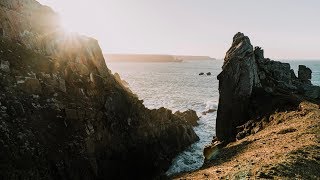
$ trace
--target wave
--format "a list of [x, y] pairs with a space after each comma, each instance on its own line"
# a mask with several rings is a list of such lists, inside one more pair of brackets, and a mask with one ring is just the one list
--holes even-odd
[[199, 125], [194, 128], [195, 132], [199, 136], [200, 140], [192, 145], [187, 149], [183, 152], [178, 155], [173, 161], [172, 165], [166, 174], [169, 175], [178, 174], [176, 173], [191, 171], [200, 168], [203, 164], [204, 161], [203, 152], [204, 147], [210, 143], [215, 133], [214, 131], [215, 127], [216, 112], [208, 113], [205, 115], [202, 113], [211, 109], [217, 109], [218, 105], [216, 99], [211, 99], [201, 104], [201, 106], [197, 106], [197, 113], [205, 116], [200, 116]]
[[217, 100], [213, 99], [215, 100], [210, 100], [206, 102], [205, 111], [212, 110], [217, 110], [218, 108], [218, 104]]

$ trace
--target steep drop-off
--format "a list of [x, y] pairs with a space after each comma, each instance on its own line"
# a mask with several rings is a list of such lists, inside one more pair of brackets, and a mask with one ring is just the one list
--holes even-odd
[[180, 152], [198, 139], [190, 124], [167, 109], [150, 110], [146, 108], [138, 98], [119, 84], [106, 66], [101, 50], [96, 40], [75, 34], [69, 34], [62, 31], [59, 25], [59, 17], [49, 8], [44, 6], [33, 0], [0, 0], [0, 7], [0, 174], [0, 179], [106, 179], [110, 178], [123, 179], [149, 179], [162, 174], [169, 168], [172, 159]]

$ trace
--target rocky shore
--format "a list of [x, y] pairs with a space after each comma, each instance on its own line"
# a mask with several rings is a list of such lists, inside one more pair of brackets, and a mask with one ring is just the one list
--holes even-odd
[[[198, 125], [199, 119], [195, 111], [177, 112], [173, 114], [171, 110], [164, 108], [149, 110], [130, 90], [127, 83], [117, 74], [113, 75], [107, 66], [97, 40], [89, 37], [64, 32], [60, 26], [59, 18], [55, 12], [34, 0], [0, 0], [0, 179], [82, 179], [86, 180], [105, 179], [156, 179], [169, 178], [164, 175], [170, 166], [174, 157], [199, 139], [192, 127]], [[253, 47], [249, 38], [242, 33], [237, 33], [233, 38], [232, 46], [226, 54], [222, 71], [218, 76], [220, 97], [216, 123], [216, 136], [210, 145], [204, 149], [205, 163], [200, 170], [179, 175], [172, 178], [181, 179], [242, 179], [246, 178], [259, 179], [285, 178], [290, 179], [318, 179], [320, 175], [319, 154], [320, 144], [320, 87], [312, 85], [310, 80], [312, 72], [308, 67], [300, 64], [297, 76], [288, 64], [264, 58], [264, 51], [259, 47]], [[215, 110], [209, 110], [203, 113], [210, 113]]]
[[302, 179], [318, 179], [320, 175], [319, 163], [320, 135], [319, 127], [320, 119], [320, 87], [312, 85], [310, 80], [312, 71], [304, 65], [299, 66], [298, 77], [287, 63], [283, 63], [265, 58], [263, 50], [259, 47], [253, 48], [249, 38], [242, 33], [238, 33], [234, 36], [231, 48], [227, 51], [221, 73], [218, 75], [220, 95], [216, 123], [216, 135], [211, 144], [204, 149], [205, 163], [201, 169], [194, 172], [190, 172], [176, 177], [178, 179], [255, 179], [263, 178], [268, 179], [291, 179], [295, 178]]
[[120, 82], [119, 77], [114, 77], [106, 65], [100, 48], [96, 40], [88, 37], [63, 32], [59, 24], [59, 18], [49, 7], [43, 6], [34, 0], [1, 0], [0, 5], [0, 142], [0, 179], [149, 179], [161, 176], [169, 167], [173, 158], [179, 153], [198, 139], [190, 123], [180, 116], [174, 115], [170, 110], [163, 108], [151, 110], [144, 107], [143, 103]]

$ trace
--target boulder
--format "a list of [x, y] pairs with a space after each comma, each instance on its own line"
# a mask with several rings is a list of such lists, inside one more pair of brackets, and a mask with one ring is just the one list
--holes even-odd
[[21, 90], [29, 94], [41, 94], [42, 92], [42, 87], [38, 79], [34, 78], [26, 77], [22, 82], [21, 80], [20, 86]]
[[207, 76], [211, 76], [211, 72], [207, 72], [206, 74]]
[[189, 109], [189, 110], [182, 112], [178, 111], [173, 114], [177, 116], [180, 118], [185, 121], [189, 124], [193, 126], [197, 126], [198, 124], [199, 117], [197, 115], [196, 111], [192, 110]]
[[207, 161], [215, 158], [216, 156], [217, 155], [218, 155], [220, 150], [221, 150], [223, 146], [222, 147], [222, 143], [217, 141], [217, 142], [212, 143], [212, 144], [205, 147], [203, 151], [203, 155], [205, 159], [205, 161]]
[[119, 74], [117, 73], [115, 73], [114, 76], [117, 81], [126, 88], [129, 88], [129, 83], [126, 81], [122, 79], [121, 78]]
[[198, 74], [200, 75], [200, 76], [205, 74], [202, 72]]
[[216, 111], [216, 109], [208, 109], [208, 110], [201, 113], [204, 115], [205, 115], [209, 113], [212, 113]]
[[219, 141], [217, 137], [214, 137], [210, 145], [205, 146], [204, 150], [203, 151], [203, 155], [205, 159], [204, 160], [204, 165], [210, 160], [214, 159], [220, 152], [223, 147], [227, 145], [227, 142], [223, 142]]
[[298, 74], [298, 79], [304, 81], [308, 81], [313, 77], [311, 76], [312, 72], [311, 69], [307, 67], [304, 65], [299, 65]]
[[8, 73], [9, 71], [10, 73], [10, 63], [7, 61], [5, 61], [1, 60], [0, 66], [0, 70], [1, 70]]

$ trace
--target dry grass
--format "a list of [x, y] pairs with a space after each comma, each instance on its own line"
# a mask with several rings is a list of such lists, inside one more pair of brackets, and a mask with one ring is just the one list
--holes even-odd
[[231, 144], [222, 149], [220, 154], [213, 160], [205, 165], [199, 170], [175, 177], [175, 179], [320, 179], [320, 128], [319, 124], [320, 120], [320, 111], [318, 106], [314, 106], [309, 109], [308, 103], [302, 110], [298, 111], [275, 113], [273, 116], [273, 120], [269, 126], [256, 134], [247, 137]]

